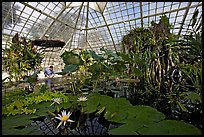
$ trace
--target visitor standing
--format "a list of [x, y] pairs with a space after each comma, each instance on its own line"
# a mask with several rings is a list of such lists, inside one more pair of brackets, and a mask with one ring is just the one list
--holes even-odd
[[49, 66], [51, 67], [45, 69], [44, 73], [45, 77], [49, 78], [47, 79], [46, 79], [45, 83], [50, 87], [52, 88], [54, 86], [52, 80], [53, 76], [54, 78], [54, 73], [53, 66]]

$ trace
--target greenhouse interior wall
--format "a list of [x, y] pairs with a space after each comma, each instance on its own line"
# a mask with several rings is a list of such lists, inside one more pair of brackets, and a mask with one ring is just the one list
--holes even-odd
[[196, 2], [2, 2], [2, 135], [199, 135], [203, 135], [202, 100], [202, 2]]

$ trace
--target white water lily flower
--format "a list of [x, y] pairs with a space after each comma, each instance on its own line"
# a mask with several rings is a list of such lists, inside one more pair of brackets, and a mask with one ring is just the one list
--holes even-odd
[[53, 102], [50, 106], [54, 104], [55, 103], [60, 104], [61, 98], [53, 98], [52, 100]]
[[69, 118], [72, 113], [73, 112], [68, 112], [67, 115], [65, 110], [63, 110], [62, 113], [62, 115], [58, 114], [59, 117], [56, 116], [55, 118], [61, 120], [57, 127], [58, 128], [63, 122], [64, 124], [65, 127], [66, 122], [76, 122], [74, 121], [69, 119]]
[[88, 100], [87, 97], [81, 97], [83, 96], [79, 97], [77, 101], [82, 101], [83, 102]]

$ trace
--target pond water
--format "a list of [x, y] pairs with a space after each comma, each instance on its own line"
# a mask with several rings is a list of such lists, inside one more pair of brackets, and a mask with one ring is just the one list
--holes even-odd
[[[119, 127], [121, 124], [108, 122], [102, 115], [99, 116], [92, 114], [89, 116], [85, 116], [85, 117], [82, 123], [79, 127], [76, 127], [76, 125], [69, 125], [69, 127], [60, 126], [60, 128], [56, 130], [56, 125], [53, 124], [53, 121], [50, 120], [50, 118], [44, 117], [44, 119], [40, 121], [41, 120], [37, 120], [33, 123], [37, 125], [38, 125], [44, 135], [109, 135], [108, 132], [110, 129]], [[166, 115], [168, 119], [173, 119], [186, 122], [192, 124], [200, 129], [202, 129], [202, 124], [201, 120], [202, 116], [202, 109], [201, 105], [197, 104], [198, 105], [194, 104], [187, 106], [189, 107], [186, 112], [176, 110], [172, 110], [171, 114], [170, 114], [161, 107], [162, 108], [156, 108], [160, 111]], [[128, 99], [134, 106], [136, 102], [135, 102], [131, 100], [134, 100], [134, 96], [132, 94], [124, 92], [116, 93], [111, 92], [106, 94], [113, 97], [113, 98], [124, 97]], [[73, 117], [78, 117], [77, 113], [73, 113]]]
[[[121, 125], [122, 124], [108, 122], [103, 116], [99, 116], [93, 115], [90, 117], [86, 117], [81, 125], [77, 127], [75, 126], [70, 125], [69, 128], [63, 126], [58, 129], [55, 127], [57, 126], [52, 123], [54, 122], [47, 117], [40, 117], [37, 119], [33, 120], [32, 126], [33, 125], [38, 125], [41, 132], [45, 135], [108, 135], [108, 130], [115, 128]], [[192, 103], [187, 107], [187, 111], [182, 111], [177, 108], [176, 108], [169, 110], [165, 109], [167, 103], [165, 99], [166, 98], [155, 98], [155, 100], [147, 99], [147, 101], [142, 105], [147, 105], [152, 106], [152, 104], [151, 103], [156, 101], [160, 102], [160, 105], [156, 107], [157, 110], [163, 113], [167, 116], [168, 119], [173, 119], [186, 122], [192, 124], [198, 128], [202, 130], [202, 107], [200, 104]], [[129, 100], [132, 105], [140, 105], [138, 99], [139, 98], [137, 92], [131, 92], [124, 90], [127, 88], [124, 88], [121, 90], [116, 89], [112, 88], [115, 90], [110, 90], [107, 92], [102, 91], [98, 93], [105, 94], [114, 98], [118, 98], [122, 97], [127, 99], [128, 100]], [[66, 90], [66, 85], [67, 84], [63, 83], [64, 79], [54, 79], [55, 85], [53, 90], [58, 90], [59, 92], [65, 90]], [[93, 90], [86, 87], [83, 91], [84, 91]], [[66, 93], [70, 93], [69, 89]]]
[[[44, 116], [45, 117], [40, 117], [35, 119], [32, 124], [33, 126], [37, 125], [41, 131], [43, 135], [108, 135], [108, 130], [115, 128], [121, 125], [122, 124], [112, 123], [108, 122], [103, 116], [97, 116], [93, 115], [89, 117], [86, 117], [84, 121], [80, 125], [79, 127], [76, 127], [76, 125], [69, 124], [69, 126], [68, 127], [63, 126], [63, 125], [58, 128], [55, 127], [53, 123], [55, 121], [49, 120], [51, 119]], [[75, 114], [74, 116], [76, 116]]]

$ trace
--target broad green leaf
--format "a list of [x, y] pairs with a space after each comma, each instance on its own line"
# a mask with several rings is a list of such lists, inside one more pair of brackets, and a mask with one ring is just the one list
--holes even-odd
[[135, 76], [142, 76], [143, 74], [141, 70], [137, 68], [132, 68], [133, 72], [134, 72]]
[[167, 128], [162, 127], [158, 124], [155, 123], [147, 127], [140, 128], [138, 131], [139, 134], [142, 135], [167, 135], [169, 132]]
[[123, 123], [123, 121], [127, 119], [128, 115], [129, 114], [125, 111], [121, 111], [115, 109], [120, 109], [120, 108], [111, 109], [109, 109], [111, 108], [107, 109], [105, 113], [105, 117], [107, 120], [112, 122]]
[[143, 120], [132, 118], [129, 119], [128, 120], [127, 118], [126, 123], [119, 127], [114, 129], [112, 129], [107, 133], [113, 134], [111, 135], [115, 135], [124, 134], [122, 135], [128, 134], [126, 135], [131, 134], [136, 134], [138, 135], [137, 129], [138, 130], [141, 128], [145, 127], [149, 125], [154, 124], [154, 122], [147, 120]]
[[96, 54], [95, 51], [89, 51], [90, 54], [93, 59], [100, 60], [105, 59], [101, 56]]
[[165, 119], [165, 115], [162, 113], [156, 110], [156, 109], [149, 106], [141, 105], [136, 105], [138, 106], [134, 106], [127, 110], [129, 115], [128, 118], [135, 117], [138, 119], [143, 120], [149, 120], [153, 121], [157, 122], [155, 121], [160, 121], [164, 119]]
[[80, 56], [72, 51], [68, 51], [70, 52], [66, 51], [59, 57], [62, 57], [65, 64], [68, 65], [72, 64], [81, 65], [83, 64], [83, 61]]
[[19, 126], [31, 124], [32, 121], [29, 119], [31, 118], [35, 116], [36, 115], [15, 115], [17, 116], [2, 117], [2, 127], [8, 127]]
[[105, 54], [106, 54], [113, 57], [117, 57], [117, 54], [112, 52], [111, 50], [107, 50], [103, 48], [99, 49], [105, 52]]
[[128, 114], [127, 110], [132, 106], [129, 101], [124, 98], [112, 98], [112, 100], [107, 104], [110, 104], [106, 106], [107, 110], [106, 108], [105, 118], [110, 121], [115, 122], [121, 123], [121, 121], [127, 119], [128, 115]]
[[106, 106], [108, 106], [112, 100], [113, 98], [109, 96], [105, 95], [100, 95], [99, 101], [101, 105]]
[[114, 97], [113, 102], [120, 105], [126, 106], [133, 105], [129, 102], [130, 101], [125, 98], [115, 98]]
[[[14, 116], [4, 117], [2, 119], [2, 134], [5, 135], [23, 135], [38, 134], [38, 135], [41, 134], [41, 131], [40, 131], [38, 126], [32, 126], [30, 125], [32, 122], [31, 118], [37, 117], [34, 115], [16, 115], [18, 116]], [[19, 126], [24, 128], [21, 129], [17, 129], [14, 127], [20, 127]], [[25, 127], [28, 126], [27, 128]]]
[[111, 135], [138, 135], [138, 134], [130, 129], [128, 128], [130, 127], [124, 126], [120, 126], [122, 127], [111, 129], [107, 132]]
[[134, 54], [134, 62], [140, 65], [140, 66], [145, 65], [145, 60], [141, 59], [140, 55], [136, 54]]
[[161, 121], [161, 122], [150, 125], [149, 125], [146, 127], [142, 128], [139, 130], [137, 131], [142, 135], [201, 135], [201, 131], [197, 128], [194, 126], [181, 121], [171, 120], [163, 120], [165, 121]]
[[65, 109], [67, 109], [71, 107], [72, 105], [72, 103], [68, 102], [62, 102], [64, 103], [60, 103], [59, 105], [60, 109], [62, 107]]
[[61, 72], [56, 73], [62, 75], [76, 71], [78, 67], [78, 65], [70, 64], [71, 65], [66, 65], [63, 70], [62, 72]]
[[70, 64], [81, 65], [83, 64], [83, 61], [79, 55], [73, 55], [75, 56], [70, 56], [69, 58], [69, 62]]
[[26, 127], [21, 129], [17, 129], [13, 127], [9, 128], [7, 127], [3, 127], [2, 130], [2, 135], [42, 135], [42, 130], [39, 129], [39, 126], [29, 126], [31, 127]]
[[185, 106], [178, 101], [176, 101], [178, 105], [179, 105], [182, 110], [182, 111], [186, 111], [186, 110]]
[[28, 107], [28, 108], [32, 109], [30, 108], [36, 108], [37, 110], [35, 114], [36, 115], [40, 116], [44, 116], [48, 114], [47, 113], [48, 110], [52, 112], [55, 110], [54, 106], [49, 106], [53, 103], [50, 101], [48, 102], [42, 102], [38, 104], [33, 104]]
[[128, 55], [130, 54], [120, 53], [120, 55], [124, 61], [128, 61], [129, 63], [130, 59], [130, 56]]
[[99, 105], [100, 95], [96, 94], [94, 95], [90, 95], [86, 98], [88, 99], [86, 102], [87, 106], [86, 104], [86, 108], [85, 106], [84, 108], [85, 113], [90, 113], [94, 112], [98, 109], [97, 106]]
[[194, 103], [197, 101], [199, 101], [201, 104], [201, 96], [194, 92], [189, 92], [185, 93], [187, 94], [186, 98], [190, 100]]

